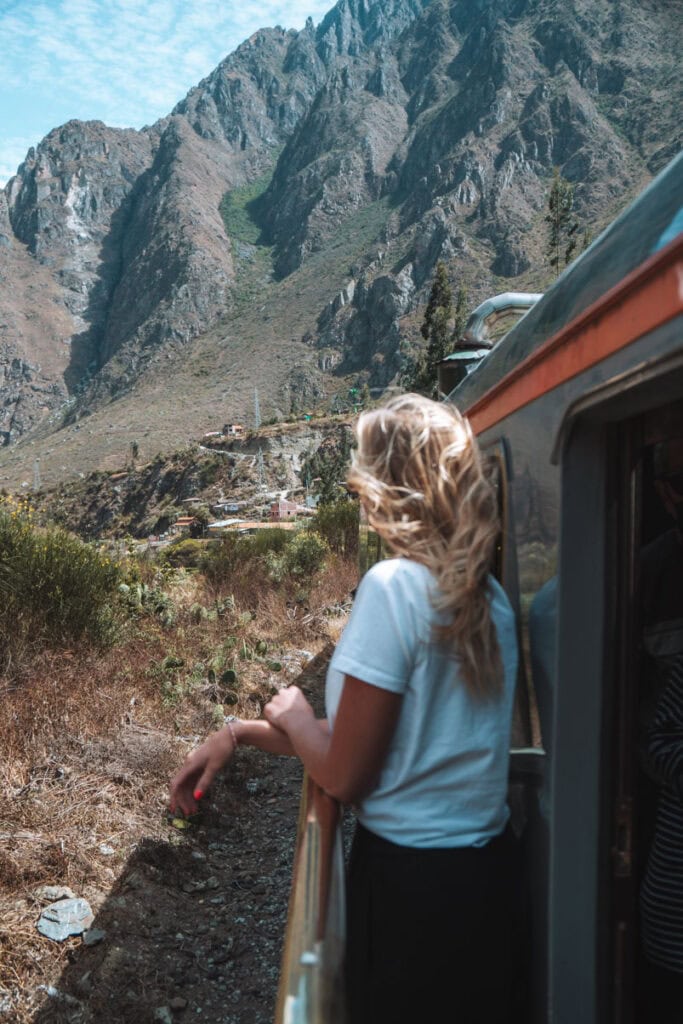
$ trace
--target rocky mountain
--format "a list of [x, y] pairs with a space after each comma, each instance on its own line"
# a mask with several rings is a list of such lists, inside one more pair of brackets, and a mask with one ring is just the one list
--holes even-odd
[[544, 212], [553, 166], [574, 184], [578, 216], [593, 231], [603, 226], [681, 147], [681, 85], [676, 44], [683, 21], [683, 0], [340, 0], [317, 28], [310, 21], [302, 31], [260, 30], [228, 57], [160, 122], [139, 132], [73, 121], [51, 132], [28, 156], [0, 198], [0, 480], [14, 485], [36, 454], [53, 478], [115, 463], [133, 436], [150, 451], [176, 446], [217, 424], [247, 416], [257, 385], [266, 416], [279, 416], [364, 380], [378, 388], [392, 382], [412, 344], [437, 259], [446, 260], [453, 281], [468, 285], [472, 304], [496, 290], [543, 287], [549, 278], [543, 260]]

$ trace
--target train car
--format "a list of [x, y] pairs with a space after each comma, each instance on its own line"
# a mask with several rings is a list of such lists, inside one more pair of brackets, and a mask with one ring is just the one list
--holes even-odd
[[[683, 765], [683, 720], [663, 669], [683, 653], [683, 546], [683, 155], [674, 160], [477, 364], [448, 396], [468, 417], [497, 470], [503, 528], [497, 570], [518, 615], [522, 652], [511, 774], [514, 823], [524, 845], [530, 908], [529, 977], [525, 1022], [549, 1024], [658, 1024], [667, 1010], [652, 1010], [661, 987], [647, 965], [661, 920], [643, 924], [639, 912], [652, 853], [661, 838], [656, 812], [669, 781], [660, 772]], [[341, 878], [337, 819], [323, 796], [306, 783], [291, 907], [306, 907], [306, 925], [290, 916], [278, 1020], [331, 1021], [344, 1019], [337, 995], [343, 915], [339, 909]], [[671, 887], [671, 944], [683, 926], [683, 879], [666, 879], [661, 863], [654, 890]], [[664, 700], [668, 747], [649, 748], [654, 724], [661, 719]], [[683, 943], [666, 954], [683, 968]], [[683, 806], [682, 802], [679, 872], [683, 877]], [[678, 833], [664, 836], [664, 845], [678, 841]]]
[[[529, 744], [546, 752], [535, 805], [530, 801], [526, 838], [533, 907], [531, 1019], [556, 1024], [643, 1024], [661, 1019], [650, 1012], [638, 911], [659, 788], [644, 770], [642, 745], [655, 698], [644, 651], [654, 619], [653, 602], [669, 606], [656, 589], [676, 587], [668, 577], [658, 584], [644, 555], [662, 535], [673, 541], [673, 560], [681, 546], [675, 521], [658, 495], [656, 463], [670, 457], [672, 474], [683, 457], [683, 155], [673, 162], [568, 270], [448, 397], [468, 416], [484, 450], [499, 457], [503, 520], [501, 578], [519, 615], [524, 655], [523, 706], [529, 709], [525, 732]], [[681, 643], [673, 628], [668, 645]], [[683, 873], [683, 831], [679, 865]], [[662, 621], [673, 622], [675, 607]]]

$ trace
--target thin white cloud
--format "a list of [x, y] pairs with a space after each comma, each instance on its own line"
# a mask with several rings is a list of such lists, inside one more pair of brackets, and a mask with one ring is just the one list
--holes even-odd
[[[139, 0], [33, 0], [29, 3], [0, 4], [0, 101], [15, 117], [0, 117], [0, 183], [16, 169], [17, 138], [25, 133], [34, 142], [46, 131], [45, 118], [59, 100], [59, 120], [50, 122], [51, 127], [71, 118], [99, 119], [114, 126], [141, 127], [170, 112], [185, 93], [258, 28], [280, 24], [284, 28], [301, 28], [309, 15], [318, 23], [335, 0], [263, 0], [259, 3], [235, 4], [229, 0], [152, 0], [142, 5]], [[11, 90], [17, 97], [17, 105], [10, 102]]]

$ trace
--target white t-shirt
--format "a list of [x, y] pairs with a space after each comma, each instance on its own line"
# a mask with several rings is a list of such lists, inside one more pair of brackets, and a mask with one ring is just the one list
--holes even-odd
[[504, 666], [504, 684], [501, 696], [484, 701], [471, 698], [461, 678], [458, 661], [450, 649], [433, 641], [433, 626], [448, 620], [433, 609], [430, 598], [437, 584], [429, 569], [403, 557], [379, 562], [366, 573], [359, 586], [348, 623], [331, 660], [326, 683], [327, 714], [332, 729], [346, 674], [403, 696], [399, 719], [377, 787], [365, 798], [357, 809], [360, 822], [374, 833], [400, 845], [415, 847], [453, 847], [482, 845], [503, 830], [509, 816], [506, 799], [512, 707], [518, 656], [514, 615], [502, 587], [490, 577], [491, 608]]

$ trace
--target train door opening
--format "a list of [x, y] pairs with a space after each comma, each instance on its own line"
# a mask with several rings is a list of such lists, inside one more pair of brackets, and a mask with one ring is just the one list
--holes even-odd
[[611, 493], [616, 497], [609, 523], [613, 529], [613, 579], [617, 586], [612, 609], [616, 641], [611, 768], [612, 814], [610, 851], [613, 984], [612, 1018], [616, 1024], [679, 1024], [683, 1018], [683, 401], [652, 410], [619, 426], [616, 435], [618, 454]]
[[609, 395], [579, 409], [564, 438], [562, 452], [562, 511], [558, 587], [558, 669], [553, 731], [549, 905], [549, 1019], [555, 1024], [679, 1024], [683, 1021], [683, 399], [683, 373], [678, 368], [670, 375]]

